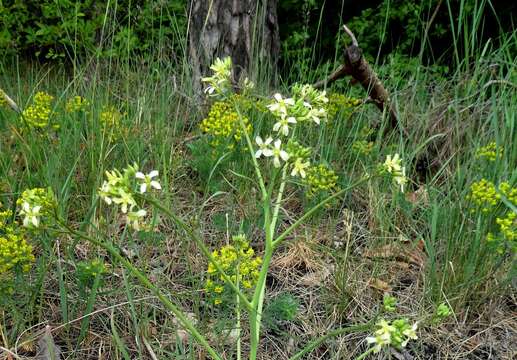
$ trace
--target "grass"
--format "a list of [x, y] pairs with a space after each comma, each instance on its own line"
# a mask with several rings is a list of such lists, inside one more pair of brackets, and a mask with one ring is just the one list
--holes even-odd
[[[265, 310], [280, 314], [275, 325], [265, 329], [260, 358], [287, 358], [315, 338], [341, 327], [370, 322], [378, 313], [386, 290], [399, 299], [398, 313], [414, 320], [428, 317], [440, 302], [448, 303], [455, 313], [442, 324], [422, 327], [418, 340], [407, 347], [416, 358], [459, 358], [467, 353], [474, 358], [510, 358], [515, 352], [515, 319], [511, 315], [515, 310], [515, 254], [511, 248], [501, 254], [486, 241], [486, 232], [498, 230], [494, 220], [508, 211], [502, 203], [487, 216], [472, 210], [472, 203], [466, 199], [471, 184], [483, 177], [497, 184], [505, 180], [517, 187], [517, 110], [516, 33], [502, 35], [498, 48], [490, 43], [479, 47], [475, 38], [468, 39], [466, 28], [457, 30], [467, 49], [455, 51], [456, 71], [440, 77], [434, 69], [397, 57], [378, 68], [398, 109], [404, 133], [386, 128], [384, 118], [371, 104], [338, 113], [331, 126], [305, 132], [302, 142], [311, 144], [340, 175], [340, 185], [345, 188], [355, 176], [383, 161], [386, 154], [401, 153], [411, 181], [405, 195], [391, 193], [389, 182], [370, 181], [306, 221], [275, 254], [268, 277]], [[233, 309], [208, 304], [203, 289], [207, 262], [193, 242], [169, 219], [162, 215], [154, 217], [155, 232], [137, 234], [125, 229], [123, 220], [107, 207], [94, 208], [105, 171], [136, 162], [145, 170], [158, 169], [164, 190], [160, 198], [162, 205], [171, 208], [201, 235], [207, 247], [214, 250], [227, 243], [231, 235], [243, 230], [259, 254], [264, 250], [261, 229], [264, 219], [258, 207], [252, 168], [240, 153], [207, 161], [206, 151], [198, 141], [198, 124], [208, 110], [194, 96], [186, 67], [154, 64], [107, 63], [93, 59], [71, 72], [60, 66], [43, 66], [14, 60], [0, 64], [0, 85], [23, 109], [37, 90], [43, 90], [55, 96], [53, 118], [60, 130], [37, 131], [23, 126], [19, 117], [5, 107], [0, 110], [0, 202], [8, 209], [25, 188], [50, 186], [59, 200], [58, 214], [78, 230], [96, 233], [97, 229], [118, 242], [125, 256], [170, 298], [175, 300], [225, 358], [232, 358]], [[0, 345], [21, 358], [34, 355], [38, 339], [47, 323], [52, 326], [54, 340], [68, 358], [161, 359], [195, 359], [207, 356], [172, 315], [109, 253], [78, 238], [59, 236], [32, 239], [37, 260], [29, 274], [18, 280], [16, 293], [5, 296], [0, 313]], [[306, 359], [354, 358], [366, 350], [365, 332], [339, 335], [317, 346]], [[288, 184], [279, 222], [280, 230], [285, 230], [315, 202]], [[97, 258], [107, 265], [107, 272], [81, 283], [80, 262]], [[90, 101], [89, 113], [69, 115], [63, 110], [67, 99], [77, 94]], [[505, 150], [493, 163], [475, 156], [480, 148], [493, 141]], [[106, 128], [100, 123], [101, 113], [111, 104], [122, 114], [119, 126]], [[275, 299], [291, 296], [297, 313], [284, 319]], [[267, 117], [257, 113], [252, 120], [256, 132], [267, 127]], [[369, 154], [359, 153], [353, 146], [359, 139], [373, 144]], [[338, 83], [332, 90], [363, 97], [359, 90]], [[261, 95], [270, 97], [269, 83], [259, 80]], [[292, 74], [284, 83], [311, 80]], [[480, 12], [475, 12], [472, 25], [477, 26]], [[247, 345], [248, 332], [241, 335]]]

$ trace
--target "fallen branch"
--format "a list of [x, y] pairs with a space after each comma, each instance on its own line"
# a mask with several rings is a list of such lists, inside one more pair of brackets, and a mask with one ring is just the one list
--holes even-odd
[[352, 40], [352, 45], [348, 46], [344, 51], [344, 64], [341, 65], [326, 78], [315, 83], [314, 87], [318, 88], [325, 87], [335, 81], [346, 76], [352, 76], [355, 81], [359, 82], [366, 91], [368, 95], [382, 112], [387, 111], [390, 121], [390, 125], [392, 129], [396, 128], [398, 124], [398, 117], [395, 108], [390, 102], [389, 94], [378, 77], [364, 57], [362, 50], [359, 46], [356, 38], [348, 27], [344, 24], [344, 30]]
[[2, 97], [7, 103], [12, 110], [18, 113], [22, 113], [21, 112], [19, 108], [15, 102], [0, 88], [0, 97]]

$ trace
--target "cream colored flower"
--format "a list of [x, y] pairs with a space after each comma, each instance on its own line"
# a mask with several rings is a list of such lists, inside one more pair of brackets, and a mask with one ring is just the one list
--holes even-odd
[[295, 118], [293, 117], [288, 117], [284, 115], [283, 115], [278, 122], [274, 124], [273, 129], [273, 131], [279, 132], [280, 131], [284, 136], [288, 136], [289, 132], [289, 124], [296, 124], [297, 122]]
[[291, 176], [295, 176], [299, 175], [303, 178], [307, 177], [306, 176], [306, 170], [310, 165], [311, 164], [307, 161], [308, 162], [303, 162], [302, 158], [297, 158], [293, 165], [293, 168], [291, 172]]
[[22, 210], [20, 211], [20, 215], [24, 215], [23, 224], [24, 227], [28, 227], [32, 226], [37, 227], [39, 226], [40, 219], [41, 213], [40, 215], [41, 206], [38, 205], [33, 207], [27, 202], [22, 203]]
[[277, 167], [277, 168], [281, 166], [281, 161], [279, 160], [287, 161], [289, 158], [289, 154], [285, 151], [281, 149], [281, 141], [282, 140], [278, 139], [274, 142], [273, 154], [274, 158], [274, 166]]
[[153, 170], [148, 174], [147, 175], [142, 173], [143, 172], [137, 172], [135, 175], [136, 178], [142, 181], [140, 185], [140, 193], [145, 193], [149, 187], [157, 190], [161, 190], [162, 189], [160, 183], [155, 180], [151, 180], [154, 178], [158, 176], [159, 174], [157, 170]]
[[131, 211], [127, 214], [126, 218], [126, 222], [135, 230], [138, 231], [141, 229], [141, 225], [140, 221], [145, 217], [147, 213], [145, 209], [141, 209], [137, 211]]
[[255, 158], [260, 158], [261, 156], [268, 157], [273, 156], [273, 152], [271, 148], [270, 150], [270, 144], [272, 143], [273, 139], [269, 136], [264, 142], [260, 136], [257, 136], [255, 140], [259, 148], [255, 153]]

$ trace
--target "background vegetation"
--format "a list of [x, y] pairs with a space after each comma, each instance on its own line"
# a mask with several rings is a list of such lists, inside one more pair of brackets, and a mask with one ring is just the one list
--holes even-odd
[[[400, 128], [390, 131], [385, 118], [371, 103], [352, 108], [338, 103], [331, 125], [307, 132], [303, 141], [322, 153], [322, 162], [336, 170], [339, 186], [346, 186], [351, 178], [397, 151], [404, 159], [410, 180], [405, 194], [391, 195], [389, 182], [366, 183], [303, 225], [272, 262], [265, 309], [266, 327], [262, 358], [291, 354], [308, 341], [335, 328], [370, 321], [380, 310], [385, 291], [398, 298], [397, 312], [414, 320], [433, 314], [440, 303], [447, 303], [454, 312], [444, 323], [427, 325], [406, 351], [417, 358], [511, 359], [515, 354], [515, 280], [517, 273], [514, 243], [503, 237], [499, 220], [516, 210], [499, 199], [487, 212], [475, 199], [491, 200], [501, 183], [517, 188], [517, 33], [513, 25], [514, 1], [361, 1], [280, 1], [282, 58], [275, 88], [269, 79], [255, 79], [257, 90], [265, 99], [277, 91], [287, 93], [292, 82], [313, 83], [338, 66], [345, 37], [339, 30], [344, 21], [352, 28], [389, 91], [400, 116]], [[234, 315], [228, 308], [209, 305], [203, 290], [207, 265], [197, 248], [167, 218], [154, 217], [152, 233], [124, 231], [124, 222], [106, 209], [90, 212], [106, 170], [137, 162], [146, 170], [159, 169], [163, 191], [161, 202], [182, 214], [214, 250], [228, 243], [228, 234], [246, 233], [257, 253], [261, 253], [261, 219], [254, 186], [247, 180], [253, 172], [241, 153], [211, 146], [199, 127], [212, 105], [199, 101], [193, 93], [186, 51], [186, 4], [181, 1], [31, 1], [0, 2], [0, 51], [7, 55], [0, 62], [0, 85], [24, 110], [31, 106], [38, 90], [53, 95], [48, 124], [35, 128], [27, 125], [3, 104], [0, 110], [0, 210], [13, 209], [24, 188], [49, 186], [59, 199], [58, 214], [79, 229], [91, 224], [119, 242], [125, 256], [151, 277], [152, 282], [179, 301], [215, 345], [225, 350]], [[30, 271], [12, 279], [14, 286], [0, 289], [0, 346], [22, 358], [34, 356], [45, 325], [52, 325], [55, 342], [69, 358], [191, 359], [201, 352], [177, 322], [117, 261], [104, 251], [72, 237], [31, 238], [36, 259]], [[354, 357], [366, 350], [365, 334], [342, 335], [318, 347], [307, 359]], [[293, 187], [288, 188], [279, 226], [285, 228], [316, 201]], [[342, 80], [327, 89], [330, 93], [366, 101], [363, 90]], [[79, 95], [89, 103], [81, 112], [67, 112], [67, 102]], [[259, 110], [250, 117], [256, 132], [266, 126], [268, 119]], [[483, 179], [494, 185], [474, 188]], [[342, 9], [343, 17], [336, 17], [335, 8]]]

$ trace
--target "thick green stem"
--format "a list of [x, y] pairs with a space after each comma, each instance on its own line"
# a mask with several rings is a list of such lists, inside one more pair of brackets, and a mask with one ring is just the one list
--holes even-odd
[[120, 252], [111, 244], [93, 238], [85, 234], [72, 229], [66, 225], [62, 224], [65, 233], [77, 236], [95, 245], [102, 247], [107, 251], [128, 270], [147, 288], [159, 299], [166, 308], [172, 312], [179, 321], [199, 343], [199, 344], [203, 346], [213, 359], [218, 360], [223, 360], [223, 358], [212, 348], [203, 335], [200, 334], [190, 321], [178, 307], [173, 303], [142, 273], [128, 260], [120, 254]]

